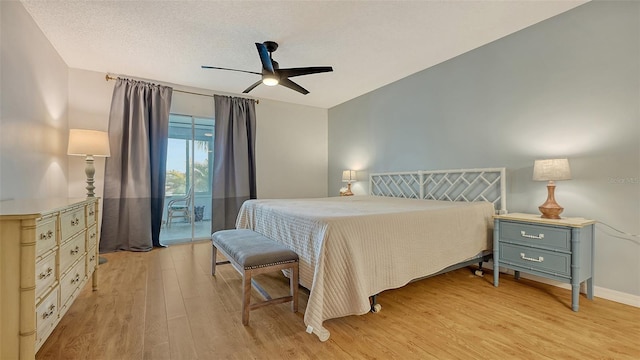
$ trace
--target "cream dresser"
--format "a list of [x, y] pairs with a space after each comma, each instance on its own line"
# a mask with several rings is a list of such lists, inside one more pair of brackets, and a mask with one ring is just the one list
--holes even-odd
[[91, 277], [93, 290], [97, 290], [97, 274], [99, 233], [98, 224], [98, 198], [80, 199], [49, 199], [0, 201], [0, 360], [35, 359], [35, 354], [67, 311], [86, 283]]

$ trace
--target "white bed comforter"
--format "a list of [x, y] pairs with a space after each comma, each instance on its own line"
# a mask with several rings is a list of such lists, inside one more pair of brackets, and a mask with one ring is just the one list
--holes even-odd
[[237, 218], [236, 227], [252, 229], [288, 246], [299, 254], [300, 283], [311, 291], [303, 319], [309, 332], [314, 332], [322, 342], [329, 338], [329, 332], [323, 325], [324, 320], [356, 314], [366, 314], [370, 309], [369, 297], [384, 290], [401, 287], [414, 279], [435, 273], [449, 266], [470, 258], [491, 247], [493, 204], [484, 202], [468, 203], [364, 196], [288, 200], [249, 200], [244, 203]]

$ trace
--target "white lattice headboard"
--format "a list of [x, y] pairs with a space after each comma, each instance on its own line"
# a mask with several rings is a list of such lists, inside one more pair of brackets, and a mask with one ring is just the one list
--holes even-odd
[[506, 201], [506, 183], [505, 168], [481, 168], [479, 169], [467, 169], [451, 170], [378, 173], [370, 174], [370, 185], [369, 189], [370, 195], [379, 196], [397, 197], [436, 200], [474, 202], [475, 201], [485, 201], [492, 202], [497, 213], [502, 214], [507, 214]]

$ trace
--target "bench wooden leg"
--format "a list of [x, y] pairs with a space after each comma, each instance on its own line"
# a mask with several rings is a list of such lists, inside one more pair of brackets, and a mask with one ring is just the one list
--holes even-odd
[[251, 270], [245, 270], [243, 274], [243, 292], [242, 297], [243, 295], [242, 306], [242, 322], [244, 326], [248, 325], [249, 319], [250, 306], [251, 288], [252, 287], [251, 282], [251, 277], [252, 275]]
[[292, 298], [292, 312], [297, 312], [298, 310], [298, 274], [299, 267], [298, 266], [298, 262], [296, 262], [292, 267], [290, 277], [290, 291]]
[[211, 274], [214, 275], [215, 275], [216, 266], [217, 262], [217, 248], [212, 244], [211, 270]]

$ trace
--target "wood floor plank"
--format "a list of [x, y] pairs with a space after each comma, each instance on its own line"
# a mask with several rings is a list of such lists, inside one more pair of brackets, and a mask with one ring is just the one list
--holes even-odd
[[[324, 325], [331, 331], [330, 340], [323, 342], [305, 332], [303, 317], [309, 292], [301, 287], [299, 313], [292, 313], [288, 304], [269, 306], [251, 312], [249, 326], [242, 326], [240, 307], [242, 289], [241, 276], [229, 265], [219, 266], [215, 277], [210, 274], [211, 247], [209, 241], [158, 249], [145, 253], [123, 252], [103, 255], [109, 260], [100, 266], [100, 290], [94, 293], [87, 286], [38, 353], [36, 359], [161, 359], [444, 359], [640, 359], [640, 309], [598, 298], [592, 301], [580, 296], [580, 312], [571, 311], [571, 294], [568, 290], [506, 275], [501, 276], [500, 288], [493, 287], [490, 270], [485, 277], [476, 277], [467, 268], [411, 283], [402, 288], [383, 292], [377, 297], [382, 309], [381, 313], [327, 320]], [[287, 294], [289, 281], [279, 273], [258, 275], [257, 280], [272, 295]], [[252, 301], [259, 299], [259, 294], [253, 291]]]

